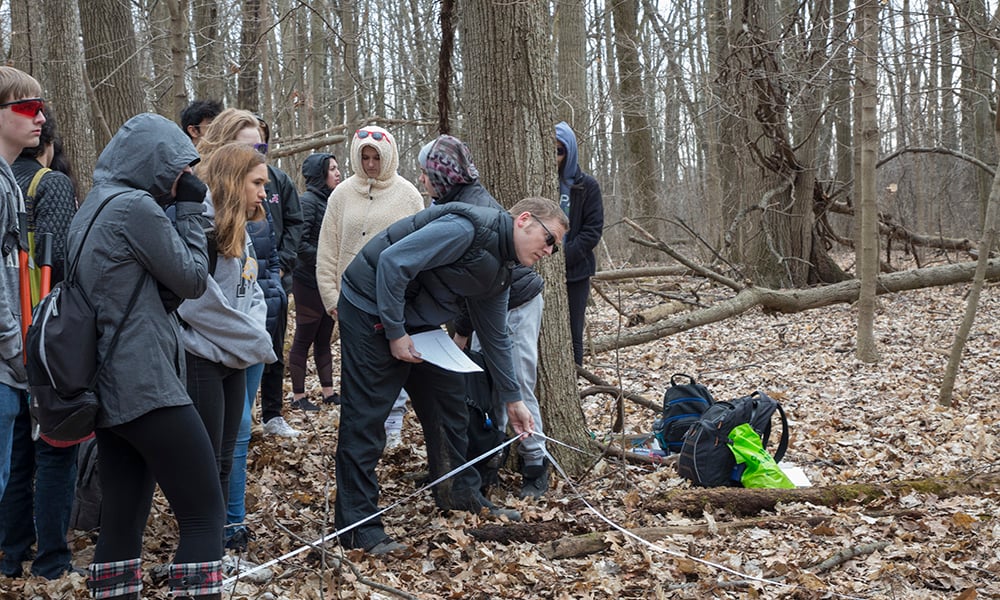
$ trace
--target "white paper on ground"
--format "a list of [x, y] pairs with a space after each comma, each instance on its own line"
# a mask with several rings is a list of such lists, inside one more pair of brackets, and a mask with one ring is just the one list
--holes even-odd
[[483, 370], [465, 354], [452, 340], [444, 330], [438, 329], [411, 335], [411, 339], [416, 350], [420, 353], [423, 360], [448, 370], [458, 372], [478, 372]]
[[811, 481], [810, 481], [802, 468], [791, 463], [780, 462], [778, 466], [796, 487], [811, 487]]

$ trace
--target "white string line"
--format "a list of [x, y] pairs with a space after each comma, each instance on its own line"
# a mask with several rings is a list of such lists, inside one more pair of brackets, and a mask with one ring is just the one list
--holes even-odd
[[438, 478], [383, 509], [342, 529], [333, 532], [311, 543], [302, 546], [285, 554], [223, 580], [222, 585], [226, 586], [250, 574], [267, 568], [327, 542], [358, 527], [406, 502], [430, 488], [468, 468], [481, 460], [490, 456], [517, 441], [518, 437], [513, 437], [497, 447], [487, 451], [446, 473]]
[[[335, 531], [309, 544], [304, 545], [285, 554], [224, 580], [221, 585], [226, 586], [252, 573], [265, 569], [327, 542], [336, 537], [348, 532], [410, 500], [421, 493], [513, 443], [519, 439], [515, 436], [507, 440], [502, 444], [481, 454], [383, 509], [340, 530]], [[612, 521], [589, 503], [544, 445], [542, 445], [543, 454], [550, 460], [555, 468], [588, 509], [604, 522], [627, 537], [652, 549], [679, 558], [685, 558], [712, 568], [730, 573], [745, 579], [782, 587], [797, 587], [797, 585], [763, 578], [740, 572], [726, 566], [660, 546], [642, 538]], [[588, 452], [540, 433], [530, 432], [546, 440], [583, 454]], [[851, 600], [867, 600], [866, 598], [847, 595], [830, 591], [834, 596]]]
[[[587, 508], [601, 520], [627, 537], [654, 550], [679, 558], [685, 558], [712, 568], [733, 574], [745, 579], [782, 587], [797, 587], [797, 585], [755, 576], [735, 570], [724, 565], [716, 563], [684, 553], [672, 550], [649, 541], [624, 528], [611, 520], [591, 505], [543, 444], [541, 447], [544, 455], [551, 461], [554, 467]], [[547, 440], [583, 454], [588, 454], [584, 450], [539, 433], [532, 433]], [[837, 597], [853, 600], [866, 600], [865, 598], [846, 595], [827, 590]]]

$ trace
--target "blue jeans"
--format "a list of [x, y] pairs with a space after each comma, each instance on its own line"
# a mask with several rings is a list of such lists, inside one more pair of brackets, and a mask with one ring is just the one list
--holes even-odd
[[26, 395], [24, 391], [0, 383], [0, 499], [3, 495], [10, 475], [10, 469], [14, 424], [22, 404], [26, 403]]
[[56, 579], [71, 568], [71, 555], [66, 538], [75, 490], [77, 445], [59, 449], [41, 441], [32, 441], [31, 420], [27, 402], [22, 402], [14, 424], [11, 460], [11, 474], [0, 507], [0, 549], [4, 554], [0, 567], [0, 572], [9, 577], [21, 577], [22, 563], [28, 558], [31, 547], [37, 542], [37, 548], [31, 568], [31, 574], [49, 579]]
[[249, 440], [251, 436], [252, 420], [252, 409], [264, 368], [264, 363], [249, 367], [245, 370], [246, 378], [246, 390], [244, 410], [237, 435], [233, 455], [232, 469], [230, 474], [225, 537], [228, 539], [238, 528], [228, 526], [242, 523], [245, 519], [246, 511], [245, 506], [246, 470]]

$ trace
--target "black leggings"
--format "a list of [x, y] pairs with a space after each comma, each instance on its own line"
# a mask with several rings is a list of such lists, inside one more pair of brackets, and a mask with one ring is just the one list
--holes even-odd
[[291, 375], [293, 394], [304, 394], [307, 354], [312, 345], [319, 380], [322, 387], [333, 387], [331, 341], [335, 321], [326, 311], [318, 290], [293, 279], [293, 293], [296, 305], [296, 326], [293, 341], [289, 353], [288, 364]]
[[180, 535], [174, 562], [178, 564], [215, 561], [221, 558], [225, 511], [212, 447], [200, 417], [192, 405], [156, 409], [127, 423], [110, 428], [97, 430], [98, 460], [99, 475], [103, 493], [100, 535], [96, 546], [93, 563], [103, 563], [141, 558], [142, 540], [156, 484], [160, 485], [178, 522]]
[[232, 368], [197, 356], [188, 352], [186, 356], [187, 366], [187, 390], [201, 418], [213, 449], [224, 502], [228, 502], [229, 480], [233, 462], [234, 450], [245, 404], [246, 390], [245, 370]]
[[574, 361], [576, 365], [581, 365], [584, 352], [583, 336], [585, 324], [585, 314], [590, 293], [590, 277], [579, 281], [567, 282], [568, 304]]

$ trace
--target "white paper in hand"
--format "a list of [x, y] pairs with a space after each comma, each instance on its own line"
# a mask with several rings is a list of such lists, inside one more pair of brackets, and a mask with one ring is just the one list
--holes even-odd
[[448, 370], [458, 372], [478, 372], [483, 370], [466, 355], [442, 329], [438, 329], [411, 335], [411, 339], [415, 349], [421, 354], [421, 359]]

